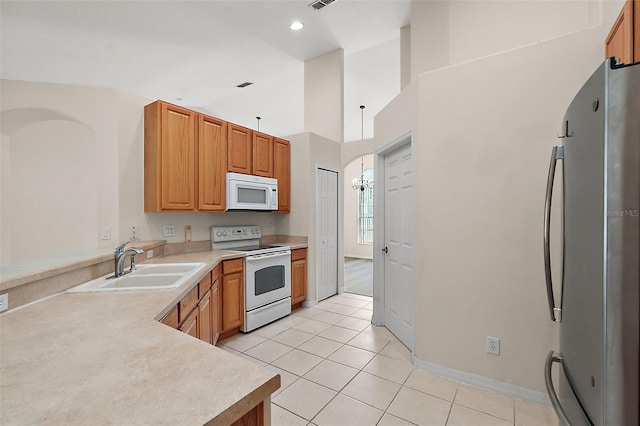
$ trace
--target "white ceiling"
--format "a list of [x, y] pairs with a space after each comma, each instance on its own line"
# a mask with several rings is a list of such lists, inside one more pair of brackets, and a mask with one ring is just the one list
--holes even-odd
[[[233, 122], [256, 128], [256, 116], [261, 116], [260, 129], [271, 134], [284, 136], [304, 131], [304, 61], [339, 48], [345, 50], [345, 142], [361, 138], [360, 104], [365, 104], [365, 139], [373, 134], [373, 116], [400, 91], [400, 28], [410, 23], [410, 0], [339, 0], [319, 12], [308, 6], [311, 0], [210, 1], [10, 1], [2, 0], [0, 13], [1, 35], [1, 77], [5, 79], [74, 84], [116, 88], [152, 99], [160, 99], [201, 110]], [[304, 29], [295, 33], [288, 28], [295, 19], [305, 23]], [[234, 86], [246, 81], [256, 83], [242, 90]]]

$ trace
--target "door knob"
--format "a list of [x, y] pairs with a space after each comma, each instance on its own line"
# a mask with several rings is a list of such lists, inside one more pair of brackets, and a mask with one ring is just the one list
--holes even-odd
[[387, 252], [388, 254], [388, 247], [385, 246], [383, 249], [380, 250], [386, 254]]

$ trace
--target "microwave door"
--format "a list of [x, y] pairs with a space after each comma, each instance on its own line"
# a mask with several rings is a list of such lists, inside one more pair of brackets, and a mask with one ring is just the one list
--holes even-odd
[[235, 186], [233, 197], [237, 208], [264, 209], [268, 208], [271, 195], [269, 189], [264, 186], [247, 184], [248, 183], [242, 183]]

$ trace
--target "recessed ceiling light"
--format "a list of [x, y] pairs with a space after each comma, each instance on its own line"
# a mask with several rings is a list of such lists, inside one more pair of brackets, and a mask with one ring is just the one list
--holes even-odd
[[304, 26], [304, 24], [302, 22], [296, 21], [290, 25], [290, 29], [296, 31], [301, 30]]

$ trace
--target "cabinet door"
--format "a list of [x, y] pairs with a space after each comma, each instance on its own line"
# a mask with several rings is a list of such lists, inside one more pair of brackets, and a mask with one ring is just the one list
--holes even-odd
[[199, 118], [198, 135], [198, 210], [205, 211], [224, 211], [226, 206], [226, 179], [227, 157], [227, 122], [200, 114]]
[[219, 319], [219, 303], [220, 305], [219, 296], [219, 280], [215, 280], [211, 289], [211, 301], [210, 305], [211, 311], [211, 323], [212, 343], [214, 346], [217, 342], [220, 334]]
[[253, 132], [253, 142], [252, 146], [253, 154], [253, 161], [252, 174], [267, 177], [273, 177], [273, 157], [274, 153], [273, 146], [273, 137], [259, 132]]
[[289, 141], [282, 139], [274, 138], [274, 176], [272, 176], [278, 180], [278, 212], [290, 212], [290, 145]]
[[292, 250], [291, 279], [292, 299], [291, 301], [292, 305], [302, 302], [306, 299], [307, 279], [307, 272], [306, 249]]
[[199, 330], [198, 335], [199, 339], [211, 344], [212, 344], [213, 340], [212, 330], [211, 325], [211, 309], [212, 305], [211, 300], [211, 291], [207, 291], [198, 304], [198, 314], [199, 318], [198, 322]]
[[198, 313], [198, 309], [194, 309], [191, 313], [185, 320], [179, 330], [192, 336], [198, 338], [198, 320], [199, 318]]
[[244, 319], [244, 305], [243, 300], [244, 298], [243, 272], [238, 272], [227, 275], [223, 275], [222, 284], [222, 291], [221, 295], [222, 301], [222, 332], [223, 332], [242, 326]]
[[161, 210], [195, 210], [195, 128], [196, 119], [194, 111], [163, 103], [161, 109], [161, 146], [160, 150], [161, 186]]
[[634, 38], [633, 18], [634, 10], [633, 0], [627, 0], [606, 39], [606, 57], [616, 57], [620, 63], [631, 64], [634, 58], [633, 40]]
[[243, 127], [228, 122], [227, 161], [227, 171], [240, 173], [251, 174], [252, 168], [252, 131]]
[[165, 210], [193, 210], [195, 206], [196, 132], [196, 112], [160, 101], [156, 101], [144, 107], [144, 197], [145, 211], [154, 212]]
[[164, 324], [176, 329], [178, 328], [179, 321], [178, 312], [178, 307], [177, 305], [160, 321]]

